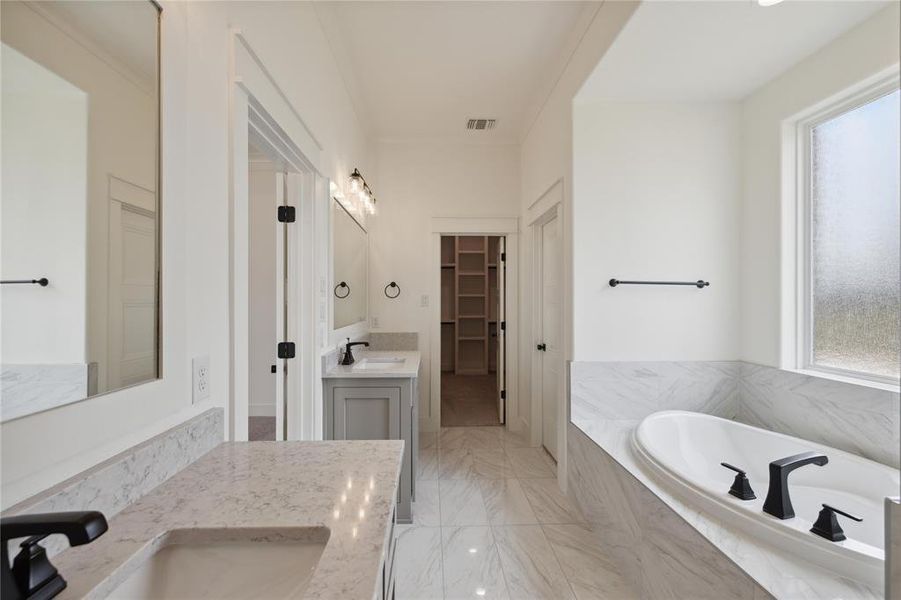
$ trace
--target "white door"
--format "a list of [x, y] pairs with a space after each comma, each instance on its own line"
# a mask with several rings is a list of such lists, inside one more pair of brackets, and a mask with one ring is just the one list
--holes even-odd
[[557, 454], [557, 435], [559, 403], [559, 392], [561, 379], [562, 349], [562, 280], [560, 256], [561, 251], [559, 219], [556, 213], [540, 227], [541, 231], [540, 274], [541, 281], [540, 294], [540, 317], [541, 321], [539, 350], [541, 354], [542, 444], [556, 460]]
[[498, 407], [499, 423], [505, 423], [505, 396], [506, 392], [505, 377], [505, 346], [506, 338], [505, 305], [505, 237], [499, 237], [497, 248], [498, 254], [495, 258], [497, 269], [497, 292], [496, 296], [498, 305], [496, 313], [497, 317], [496, 331], [497, 337], [497, 375]]
[[154, 214], [129, 204], [113, 200], [110, 204], [109, 235], [109, 368], [105, 390], [113, 390], [157, 377], [156, 350], [157, 338], [156, 305], [156, 227]]

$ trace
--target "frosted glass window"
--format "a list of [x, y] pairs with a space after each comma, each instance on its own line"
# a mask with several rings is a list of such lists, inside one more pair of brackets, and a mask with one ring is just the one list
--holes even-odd
[[811, 316], [809, 360], [813, 366], [894, 378], [899, 377], [899, 301], [901, 297], [899, 253], [899, 204], [899, 128], [899, 94], [897, 90], [818, 124], [810, 130], [810, 201], [811, 229], [810, 300]]

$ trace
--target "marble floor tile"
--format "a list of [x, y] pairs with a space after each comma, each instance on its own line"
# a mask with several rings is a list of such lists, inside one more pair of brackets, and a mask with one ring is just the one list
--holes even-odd
[[471, 480], [439, 480], [439, 487], [441, 526], [473, 526], [488, 525], [488, 518], [486, 509], [480, 489], [479, 482]]
[[420, 480], [433, 480], [438, 479], [439, 471], [438, 451], [437, 448], [431, 448], [429, 449], [421, 449], [418, 454], [417, 471], [417, 478]]
[[502, 437], [505, 448], [522, 448], [531, 447], [530, 436], [529, 432], [524, 430], [525, 431], [516, 432], [503, 428], [503, 432]]
[[539, 523], [581, 523], [585, 521], [579, 510], [560, 490], [556, 479], [522, 479], [520, 482], [524, 492], [534, 512]]
[[504, 448], [504, 427], [500, 426], [486, 426], [478, 427], [466, 428], [467, 447], [472, 450], [500, 450]]
[[533, 524], [538, 522], [519, 481], [515, 479], [498, 479], [496, 480], [480, 480], [480, 487], [490, 523], [496, 525]]
[[540, 525], [515, 525], [511, 526], [492, 527], [502, 568], [510, 597], [515, 599], [546, 600], [574, 600], [573, 592], [558, 563], [555, 555]]
[[454, 528], [444, 527], [442, 531], [444, 582], [444, 591], [446, 599], [481, 598], [509, 598], [492, 532], [489, 527], [464, 527]]
[[438, 443], [438, 432], [425, 432], [419, 431], [419, 450], [432, 449], [437, 449]]
[[464, 427], [442, 427], [439, 436], [438, 443], [440, 450], [467, 449], [467, 433], [468, 428]]
[[517, 478], [554, 478], [556, 475], [556, 467], [551, 458], [543, 448], [506, 448], [506, 453], [511, 462], [515, 474]]
[[462, 479], [474, 479], [472, 470], [473, 466], [473, 458], [471, 452], [465, 448], [455, 448], [450, 450], [440, 449], [438, 457], [438, 463], [439, 479], [447, 480]]
[[639, 597], [622, 576], [612, 559], [606, 555], [587, 525], [579, 524], [553, 524], [541, 526], [557, 558], [562, 570], [578, 600], [617, 600]]
[[472, 459], [472, 463], [470, 469], [470, 473], [473, 478], [484, 479], [501, 479], [514, 477], [513, 466], [503, 449], [474, 449], [469, 451]]
[[417, 482], [416, 487], [416, 500], [413, 504], [413, 524], [420, 526], [437, 527], [441, 525], [440, 521], [439, 494], [438, 481], [433, 481], [422, 480]]
[[397, 598], [407, 600], [436, 600], [443, 599], [443, 577], [441, 535], [441, 528], [410, 526], [406, 527], [398, 526], [398, 537], [396, 555], [396, 574], [395, 589]]

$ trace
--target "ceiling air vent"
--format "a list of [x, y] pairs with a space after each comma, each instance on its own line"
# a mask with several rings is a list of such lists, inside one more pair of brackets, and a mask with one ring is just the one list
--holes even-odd
[[496, 119], [469, 119], [467, 125], [467, 130], [484, 130], [493, 129], [496, 124]]

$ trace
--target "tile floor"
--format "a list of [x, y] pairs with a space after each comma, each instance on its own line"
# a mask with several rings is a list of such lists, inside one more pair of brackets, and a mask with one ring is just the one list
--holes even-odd
[[554, 462], [543, 449], [530, 447], [523, 437], [505, 431], [503, 427], [456, 427], [443, 429], [441, 434], [422, 433], [413, 525], [398, 526], [396, 597], [400, 600], [504, 598], [513, 600], [616, 599], [635, 597], [591, 535], [577, 508], [557, 488]]

